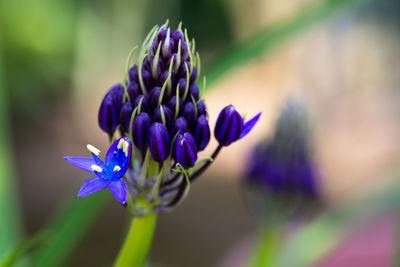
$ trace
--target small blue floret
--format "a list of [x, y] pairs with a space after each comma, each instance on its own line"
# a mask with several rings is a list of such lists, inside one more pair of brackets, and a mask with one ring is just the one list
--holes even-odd
[[86, 180], [81, 187], [77, 197], [83, 197], [91, 194], [108, 187], [115, 197], [124, 205], [127, 201], [127, 190], [125, 181], [121, 179], [125, 174], [128, 168], [130, 160], [132, 148], [131, 142], [126, 136], [115, 141], [110, 147], [106, 154], [105, 163], [98, 156], [100, 152], [97, 148], [90, 145], [86, 146], [92, 153], [93, 158], [75, 157], [64, 157], [66, 161], [79, 168], [96, 175], [96, 177]]

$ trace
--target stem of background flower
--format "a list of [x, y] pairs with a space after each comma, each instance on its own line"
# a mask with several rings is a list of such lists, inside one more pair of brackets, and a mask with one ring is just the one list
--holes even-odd
[[280, 229], [279, 224], [275, 223], [268, 223], [262, 225], [256, 237], [252, 251], [250, 253], [250, 257], [248, 262], [246, 266], [249, 267], [265, 267], [272, 266], [279, 250], [280, 244], [281, 233]]
[[149, 202], [148, 204], [147, 199], [143, 198], [136, 201], [136, 207], [140, 208], [144, 208], [148, 211], [147, 215], [139, 217], [133, 217], [131, 223], [129, 231], [124, 243], [114, 264], [114, 267], [142, 267], [145, 262], [152, 243], [157, 218], [157, 214], [151, 212], [151, 208]]

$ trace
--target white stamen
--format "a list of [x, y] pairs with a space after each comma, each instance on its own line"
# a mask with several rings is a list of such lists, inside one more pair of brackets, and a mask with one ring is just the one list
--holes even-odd
[[116, 171], [120, 171], [121, 169], [121, 167], [117, 165], [116, 165], [113, 170], [115, 172]]
[[124, 152], [126, 157], [128, 157], [129, 147], [129, 142], [125, 141], [123, 145], [123, 152]]
[[95, 154], [96, 156], [100, 156], [99, 155], [101, 151], [92, 145], [88, 144], [87, 145], [87, 149], [91, 152]]
[[96, 165], [91, 165], [91, 169], [94, 171], [98, 172], [102, 172], [102, 168], [100, 166]]
[[123, 145], [125, 141], [124, 139], [120, 139], [120, 140], [117, 146], [118, 149], [122, 149], [123, 147]]

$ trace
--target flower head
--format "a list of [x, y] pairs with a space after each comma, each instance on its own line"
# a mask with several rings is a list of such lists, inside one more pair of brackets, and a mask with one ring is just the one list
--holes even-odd
[[99, 150], [91, 145], [87, 145], [87, 147], [92, 154], [92, 158], [76, 157], [64, 157], [66, 161], [77, 167], [95, 175], [96, 177], [86, 180], [83, 184], [78, 194], [78, 197], [83, 197], [91, 194], [108, 187], [115, 197], [123, 204], [125, 204], [127, 200], [127, 193], [125, 181], [121, 179], [125, 174], [128, 168], [130, 160], [132, 147], [131, 146], [131, 142], [126, 136], [115, 141], [111, 146], [108, 151], [104, 162], [98, 157], [100, 152]]
[[[244, 124], [244, 119], [230, 106], [223, 110], [223, 118], [217, 123], [216, 136], [220, 143], [211, 157], [199, 160], [199, 152], [204, 150], [210, 141], [210, 130], [206, 105], [197, 84], [201, 71], [200, 57], [195, 48], [195, 41], [189, 39], [188, 34], [180, 25], [173, 31], [167, 23], [161, 26], [155, 26], [149, 33], [140, 49], [135, 63], [131, 65], [133, 50], [128, 59], [128, 63], [122, 82], [112, 87], [106, 94], [101, 104], [98, 115], [99, 127], [108, 134], [111, 140], [119, 135], [132, 147], [134, 157], [121, 159], [126, 161], [125, 169], [118, 163], [121, 168], [120, 177], [115, 174], [114, 166], [109, 167], [109, 162], [102, 163], [95, 153], [92, 159], [66, 157], [67, 161], [97, 175], [96, 180], [85, 182], [79, 196], [87, 195], [104, 188], [109, 187], [117, 198], [124, 204], [128, 192], [132, 197], [133, 211], [139, 214], [146, 212], [162, 212], [170, 210], [183, 200], [187, 194], [191, 182], [208, 168], [222, 148], [246, 135], [256, 123], [260, 114]], [[138, 198], [147, 200], [152, 204], [147, 206], [145, 211], [135, 205]], [[119, 185], [120, 191], [114, 190], [115, 184]], [[109, 151], [116, 149], [113, 144]], [[125, 173], [125, 180], [121, 179]]]
[[[125, 81], [120, 84], [113, 86], [106, 95], [99, 111], [99, 124], [103, 130], [112, 137], [119, 124], [122, 135], [128, 136], [132, 135], [134, 145], [140, 148], [143, 159], [148, 147], [151, 152], [152, 159], [161, 162], [166, 158], [173, 145], [167, 139], [172, 140], [176, 134], [189, 133], [193, 136], [197, 135], [203, 137], [195, 151], [203, 150], [209, 141], [207, 137], [208, 121], [207, 114], [204, 102], [200, 98], [199, 90], [196, 82], [200, 72], [200, 61], [199, 56], [195, 49], [194, 40], [189, 40], [187, 32], [180, 28], [173, 30], [167, 24], [160, 27], [155, 27], [148, 35], [142, 47], [142, 51], [138, 56], [138, 62], [128, 69]], [[154, 137], [162, 134], [164, 143], [154, 142]], [[201, 115], [201, 129], [195, 127]], [[156, 148], [160, 148], [163, 155], [156, 153]], [[133, 127], [129, 124], [133, 122]], [[163, 124], [162, 128], [159, 123]]]

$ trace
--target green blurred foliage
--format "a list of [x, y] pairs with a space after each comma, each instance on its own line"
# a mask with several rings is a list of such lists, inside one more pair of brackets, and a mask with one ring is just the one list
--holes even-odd
[[227, 11], [228, 7], [227, 1], [219, 0], [199, 0], [195, 1], [175, 0], [150, 0], [151, 2], [147, 18], [147, 28], [149, 29], [156, 24], [162, 24], [168, 18], [172, 27], [176, 27], [182, 21], [183, 27], [189, 29], [189, 38], [196, 38], [196, 47], [204, 57], [204, 52], [211, 53], [215, 53], [219, 50], [226, 47], [232, 43], [234, 35], [231, 20]]
[[75, 1], [69, 0], [52, 1], [48, 0], [13, 0], [13, 1], [0, 1], [0, 25], [4, 51], [5, 73], [7, 77], [6, 87], [10, 93], [13, 109], [27, 114], [38, 110], [46, 100], [50, 99], [57, 93], [61, 92], [67, 88], [70, 69], [73, 62], [72, 56], [75, 33], [75, 26], [77, 6]]

